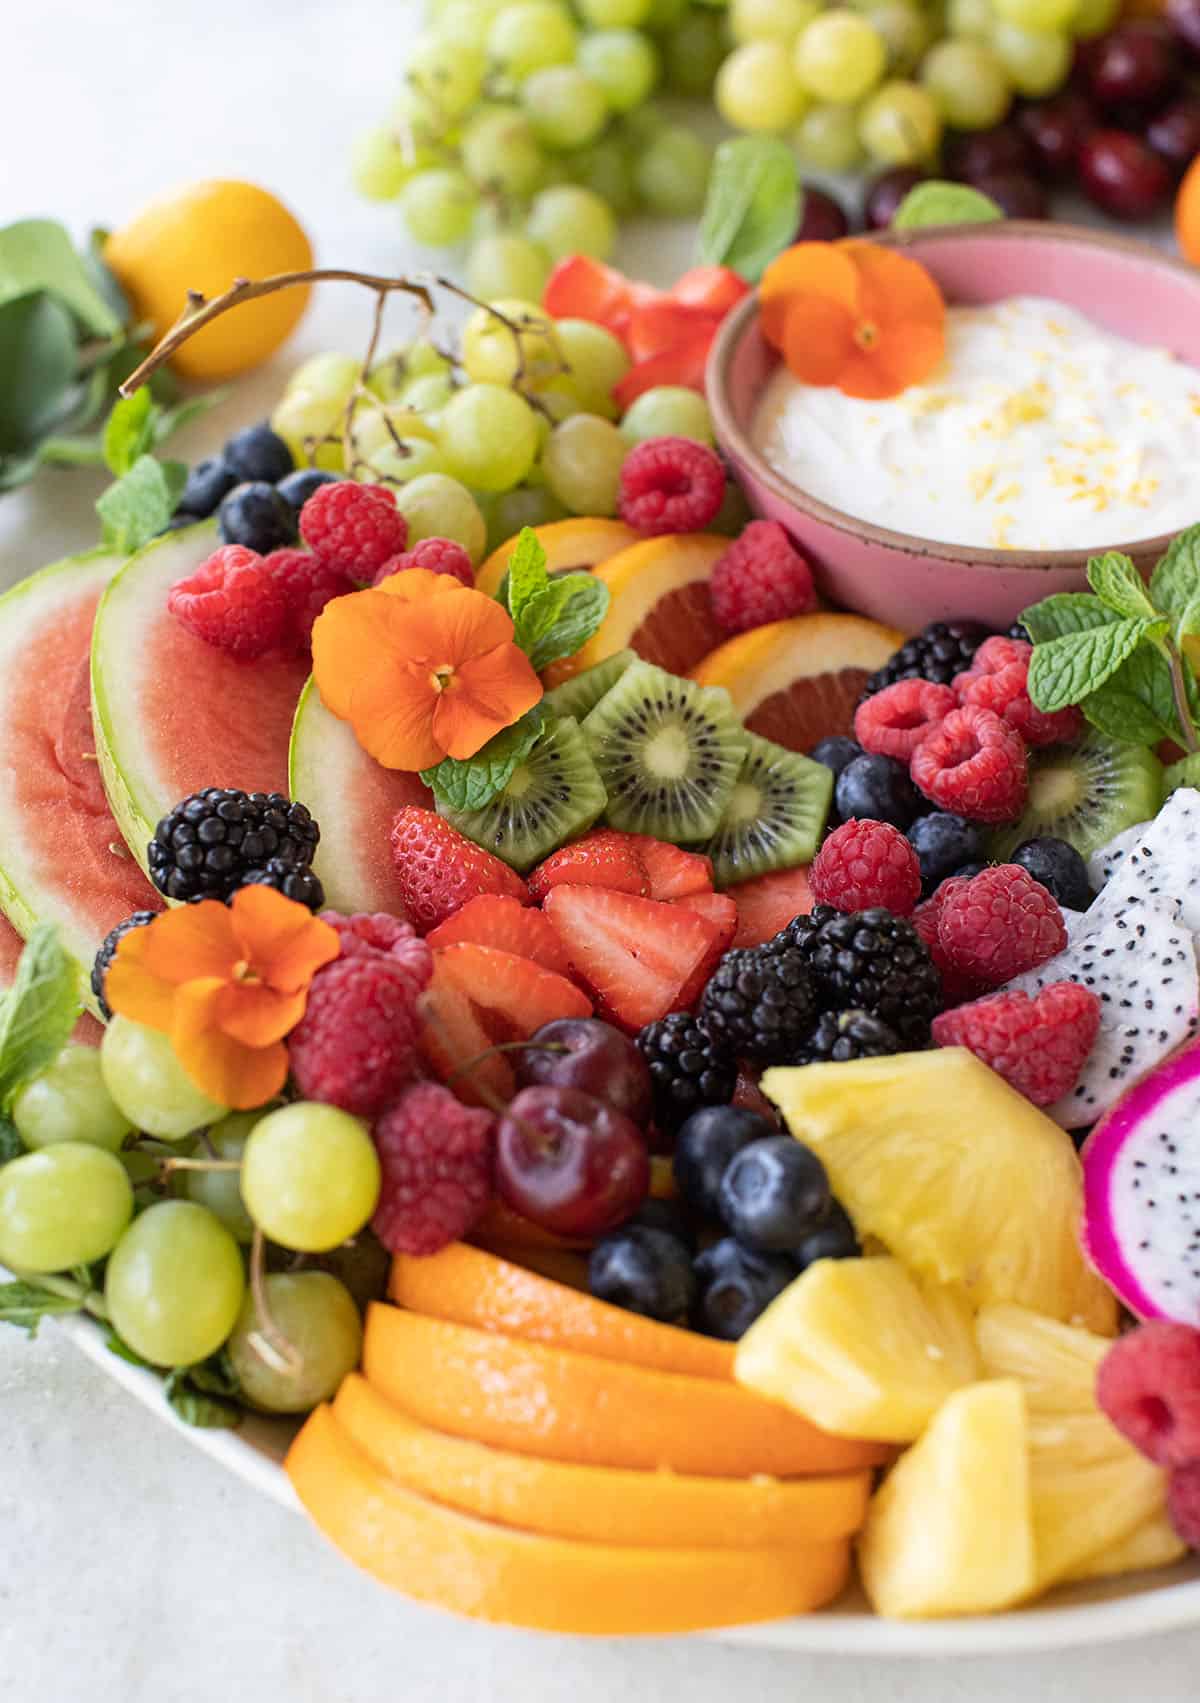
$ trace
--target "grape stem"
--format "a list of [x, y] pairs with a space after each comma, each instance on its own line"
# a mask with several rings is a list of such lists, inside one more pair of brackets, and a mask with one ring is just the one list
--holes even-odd
[[173, 1157], [162, 1160], [161, 1175], [164, 1180], [176, 1171], [219, 1172], [241, 1172], [242, 1164], [241, 1160], [207, 1160], [179, 1157]]
[[256, 1227], [251, 1248], [249, 1267], [249, 1281], [259, 1327], [248, 1336], [249, 1345], [272, 1370], [284, 1376], [296, 1376], [303, 1367], [302, 1357], [276, 1324], [270, 1309], [265, 1287], [265, 1239], [261, 1230]]
[[75, 1301], [82, 1310], [103, 1321], [108, 1321], [109, 1315], [103, 1296], [98, 1292], [69, 1279], [38, 1273], [29, 1273], [12, 1267], [13, 1276], [21, 1281], [40, 1288], [63, 1299]]

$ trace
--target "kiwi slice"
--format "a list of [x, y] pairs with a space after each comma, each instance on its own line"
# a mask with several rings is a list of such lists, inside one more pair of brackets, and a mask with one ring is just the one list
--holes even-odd
[[631, 664], [637, 660], [636, 653], [630, 649], [624, 649], [570, 678], [548, 692], [543, 701], [547, 713], [553, 716], [570, 716], [581, 722], [608, 692]]
[[506, 786], [489, 804], [475, 811], [441, 812], [456, 829], [524, 874], [557, 847], [587, 830], [605, 809], [606, 791], [576, 721], [565, 717], [552, 724], [514, 772]]
[[827, 767], [755, 735], [750, 735], [748, 753], [715, 836], [701, 848], [712, 859], [715, 885], [720, 888], [772, 871], [808, 863], [815, 855], [827, 819], [833, 791], [833, 774]]
[[710, 839], [717, 829], [736, 784], [749, 740], [735, 714], [727, 691], [702, 687], [640, 660], [630, 665], [581, 725], [583, 734], [608, 795], [607, 820], [614, 827], [679, 844]]
[[1085, 859], [1124, 829], [1155, 816], [1161, 804], [1163, 767], [1150, 748], [1114, 741], [1091, 729], [1079, 742], [1030, 752], [1028, 801], [1018, 823], [998, 830], [991, 844], [991, 857], [1003, 861], [1022, 841], [1035, 836], [1053, 836], [1068, 841]]

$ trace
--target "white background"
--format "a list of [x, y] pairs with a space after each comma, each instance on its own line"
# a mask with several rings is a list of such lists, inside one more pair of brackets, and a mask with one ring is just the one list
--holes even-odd
[[[1063, 1656], [918, 1663], [775, 1656], [693, 1640], [630, 1644], [537, 1638], [454, 1622], [391, 1597], [343, 1564], [302, 1520], [260, 1500], [123, 1395], [49, 1329], [31, 1346], [15, 1330], [0, 1334], [0, 1688], [6, 1703], [419, 1703], [541, 1703], [545, 1700], [725, 1703], [732, 1696], [845, 1703], [1077, 1703], [1173, 1702], [1195, 1696], [1200, 1633]], [[8, 0], [0, 49], [0, 223], [33, 213], [61, 216], [81, 235], [91, 224], [117, 225], [157, 189], [201, 176], [244, 176], [275, 188], [301, 213], [325, 263], [398, 271], [415, 262], [390, 213], [358, 204], [345, 182], [348, 135], [383, 111], [421, 8], [401, 0], [108, 0]], [[93, 540], [96, 479], [45, 474], [31, 491], [0, 499], [0, 584]], [[181, 449], [191, 456], [219, 440], [226, 427], [261, 414], [298, 351], [358, 342], [364, 306], [351, 288], [328, 286], [286, 360], [253, 379]], [[662, 280], [687, 246], [640, 234], [626, 255]]]

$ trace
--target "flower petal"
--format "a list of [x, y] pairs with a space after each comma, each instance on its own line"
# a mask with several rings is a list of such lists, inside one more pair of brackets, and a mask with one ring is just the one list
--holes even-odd
[[433, 735], [433, 717], [440, 696], [427, 665], [419, 669], [404, 665], [395, 668], [387, 677], [363, 682], [353, 695], [351, 720], [358, 743], [385, 768], [413, 771], [435, 766], [446, 754]]
[[782, 340], [782, 349], [789, 370], [804, 383], [820, 386], [839, 384], [842, 372], [855, 355], [854, 318], [851, 311], [844, 303], [813, 295], [793, 297], [787, 311]]
[[280, 1043], [261, 1048], [247, 1046], [215, 1026], [227, 984], [210, 979], [192, 981], [177, 991], [171, 1035], [172, 1044], [181, 1065], [198, 1088], [212, 1100], [236, 1110], [250, 1110], [263, 1104], [283, 1089], [288, 1069], [287, 1049]]
[[131, 931], [120, 943], [119, 952], [132, 949], [147, 969], [164, 980], [178, 984], [203, 977], [227, 977], [241, 955], [228, 908], [217, 900], [203, 900], [196, 903], [165, 911], [143, 929]]
[[242, 949], [240, 953], [263, 983], [286, 994], [305, 989], [318, 969], [338, 956], [341, 948], [337, 932], [305, 907], [266, 886], [254, 885], [237, 890], [229, 907], [234, 933]]
[[[105, 977], [104, 988], [107, 1003], [113, 1012], [156, 1030], [170, 1032], [176, 985], [152, 973], [134, 954], [118, 951]], [[147, 930], [133, 931], [140, 934]]]
[[543, 697], [543, 687], [524, 652], [512, 644], [503, 644], [486, 654], [464, 662], [457, 670], [455, 687], [442, 694], [434, 711], [433, 734], [448, 756], [463, 759], [473, 756], [494, 735], [514, 722]]
[[426, 659], [432, 666], [457, 666], [469, 658], [483, 654], [513, 639], [513, 624], [510, 615], [496, 600], [480, 592], [460, 586], [461, 595], [450, 597], [436, 596], [405, 607], [403, 644], [406, 657]]
[[946, 308], [944, 299], [936, 282], [926, 268], [908, 256], [870, 241], [852, 240], [843, 246], [858, 271], [861, 285], [860, 306], [862, 317], [872, 320], [882, 330], [915, 322], [935, 327], [944, 325]]
[[468, 589], [453, 574], [439, 574], [423, 569], [407, 569], [391, 576], [375, 589], [384, 591], [388, 595], [409, 603], [420, 602], [432, 596], [438, 596]]
[[314, 624], [312, 637], [313, 673], [323, 701], [330, 712], [344, 720], [351, 720], [351, 700], [356, 689], [366, 682], [388, 674], [409, 652], [404, 638], [410, 612], [402, 601], [373, 588], [338, 598], [328, 604]]
[[281, 1040], [297, 1025], [304, 1014], [308, 998], [307, 987], [292, 993], [285, 993], [256, 982], [228, 983], [215, 1007], [216, 1023], [222, 1033], [251, 1048], [261, 1049]]
[[766, 270], [759, 287], [763, 336], [777, 347], [781, 347], [789, 304], [800, 297], [819, 297], [853, 310], [858, 303], [859, 273], [852, 259], [842, 246], [823, 242], [805, 242], [794, 245], [777, 257]]

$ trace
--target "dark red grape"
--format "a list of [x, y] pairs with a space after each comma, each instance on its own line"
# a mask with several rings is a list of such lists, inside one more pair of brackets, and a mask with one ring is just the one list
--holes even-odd
[[1175, 36], [1193, 58], [1200, 60], [1200, 0], [1167, 0], [1165, 11], [1166, 18]]
[[816, 187], [806, 185], [804, 189], [803, 215], [794, 241], [835, 241], [848, 235], [851, 227], [847, 214], [839, 202], [831, 195]]
[[1173, 50], [1169, 35], [1150, 20], [1124, 24], [1087, 45], [1081, 59], [1088, 89], [1095, 100], [1106, 109], [1127, 108], [1150, 110], [1167, 98], [1175, 84], [1177, 55]]
[[1008, 218], [1031, 220], [1046, 219], [1049, 215], [1048, 199], [1044, 186], [1030, 172], [1010, 170], [980, 176], [974, 180], [973, 186], [996, 202]]
[[1200, 152], [1200, 98], [1194, 95], [1185, 95], [1178, 98], [1149, 120], [1144, 137], [1153, 150], [1160, 155], [1180, 174]]
[[1074, 174], [1079, 149], [1084, 139], [1097, 125], [1092, 109], [1085, 97], [1076, 91], [1064, 90], [1052, 98], [1028, 105], [1017, 114], [1017, 121], [1030, 144], [1041, 173], [1051, 179], [1068, 177]]
[[889, 226], [899, 206], [911, 189], [928, 178], [928, 173], [914, 166], [898, 166], [887, 169], [867, 183], [863, 209], [865, 221], [869, 229], [883, 229]]
[[1136, 220], [1151, 217], [1167, 199], [1171, 188], [1171, 174], [1164, 160], [1139, 138], [1121, 131], [1098, 130], [1085, 140], [1079, 154], [1080, 183], [1085, 193], [1098, 207], [1115, 217]]
[[983, 177], [1012, 172], [1026, 173], [1036, 168], [1036, 160], [1030, 140], [1015, 124], [1005, 123], [983, 131], [953, 135], [947, 139], [944, 149], [944, 161], [949, 176], [974, 185]]
[[559, 1019], [542, 1026], [519, 1056], [518, 1077], [522, 1086], [554, 1085], [578, 1089], [607, 1103], [642, 1127], [649, 1123], [652, 1111], [652, 1083], [647, 1063], [632, 1038], [599, 1019]]
[[497, 1191], [507, 1204], [543, 1228], [562, 1235], [599, 1236], [628, 1219], [649, 1193], [650, 1160], [644, 1135], [631, 1119], [589, 1094], [573, 1088], [546, 1085], [524, 1088], [513, 1099], [496, 1127], [495, 1178]]

